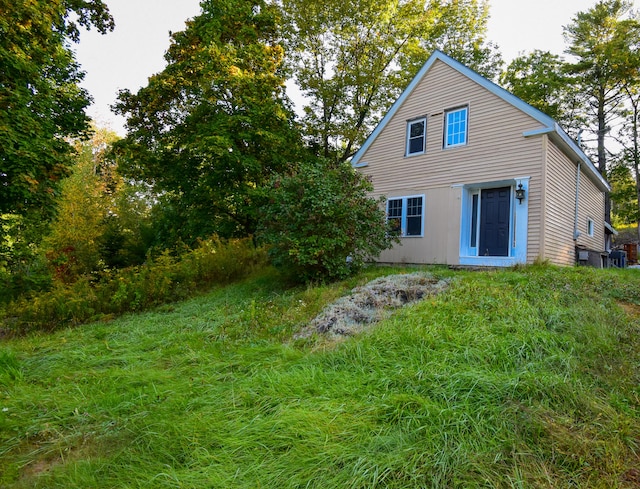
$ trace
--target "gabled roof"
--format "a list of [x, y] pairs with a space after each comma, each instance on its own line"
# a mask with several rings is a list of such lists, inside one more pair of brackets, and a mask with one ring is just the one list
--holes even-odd
[[580, 162], [584, 164], [585, 171], [591, 178], [601, 191], [610, 191], [611, 187], [596, 168], [589, 158], [569, 135], [550, 117], [486, 78], [454, 59], [440, 51], [436, 50], [429, 58], [400, 96], [394, 103], [386, 114], [352, 159], [353, 167], [362, 166], [361, 158], [373, 142], [384, 129], [393, 116], [422, 80], [436, 61], [440, 61], [467, 77], [498, 97], [525, 113], [541, 124], [540, 128], [523, 133], [524, 137], [547, 134], [574, 163]]

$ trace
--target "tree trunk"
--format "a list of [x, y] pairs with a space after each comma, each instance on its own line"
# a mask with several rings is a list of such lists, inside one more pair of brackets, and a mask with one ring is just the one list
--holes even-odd
[[604, 176], [606, 176], [606, 161], [605, 138], [607, 130], [606, 128], [605, 111], [605, 91], [603, 86], [599, 87], [598, 100], [598, 125], [597, 142], [598, 164], [598, 171]]

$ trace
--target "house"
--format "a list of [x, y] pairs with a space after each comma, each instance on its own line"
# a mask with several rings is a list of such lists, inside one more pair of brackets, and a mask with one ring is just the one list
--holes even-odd
[[605, 195], [611, 188], [585, 154], [554, 120], [442, 52], [436, 51], [427, 61], [352, 159], [352, 166], [372, 179], [375, 196], [386, 196], [387, 217], [400, 236], [401, 243], [379, 255], [380, 262], [492, 266], [508, 266], [543, 260], [562, 265], [571, 265], [580, 262], [606, 267], [612, 229], [605, 219]]

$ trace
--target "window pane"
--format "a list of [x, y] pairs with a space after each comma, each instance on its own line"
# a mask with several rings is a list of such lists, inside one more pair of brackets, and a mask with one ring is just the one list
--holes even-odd
[[407, 204], [407, 216], [421, 216], [422, 212], [422, 197], [417, 197], [413, 198], [409, 198]]
[[410, 127], [410, 137], [412, 138], [422, 136], [424, 133], [424, 124], [421, 120], [420, 122], [412, 123]]
[[424, 152], [425, 144], [426, 121], [422, 120], [409, 123], [407, 136], [408, 138], [407, 150], [407, 154], [413, 154], [420, 153]]
[[406, 236], [418, 236], [422, 234], [422, 197], [407, 198], [407, 225]]
[[467, 128], [467, 109], [465, 108], [446, 113], [446, 135], [445, 142], [446, 146], [452, 146], [464, 144], [466, 143]]
[[409, 142], [409, 154], [420, 153], [418, 152], [423, 152], [424, 145], [424, 141], [423, 138], [419, 138], [415, 139], [411, 139]]
[[394, 199], [388, 201], [387, 206], [387, 219], [392, 233], [399, 235], [401, 234], [402, 216], [402, 199]]
[[475, 193], [472, 197], [472, 205], [471, 226], [471, 230], [470, 247], [475, 248], [477, 241], [477, 234], [478, 212], [478, 203], [479, 195]]
[[421, 216], [415, 217], [407, 217], [407, 229], [406, 236], [420, 236], [422, 233], [421, 225], [422, 221]]
[[401, 217], [402, 215], [402, 199], [393, 199], [388, 201], [388, 217]]

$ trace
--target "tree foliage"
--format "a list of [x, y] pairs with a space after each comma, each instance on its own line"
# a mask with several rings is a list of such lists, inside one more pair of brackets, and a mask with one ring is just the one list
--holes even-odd
[[475, 0], [404, 0], [400, 1], [378, 0], [347, 0], [319, 2], [312, 0], [283, 0], [289, 67], [299, 88], [306, 99], [304, 110], [304, 133], [324, 157], [344, 161], [352, 156], [402, 90], [434, 49], [439, 48], [484, 74], [495, 75], [501, 60], [485, 40], [488, 3]]
[[54, 214], [56, 197], [59, 183], [68, 173], [73, 161], [73, 148], [68, 139], [85, 136], [90, 126], [84, 110], [91, 102], [88, 93], [77, 85], [83, 77], [69, 44], [79, 40], [79, 26], [89, 28], [93, 26], [103, 33], [113, 28], [113, 21], [105, 4], [100, 0], [38, 0], [28, 1], [0, 0], [0, 118], [0, 216], [11, 220], [7, 215], [19, 216], [33, 223], [47, 220]]
[[608, 172], [608, 180], [612, 187], [611, 197], [612, 203], [612, 210], [615, 225], [624, 225], [637, 224], [640, 219], [640, 213], [638, 207], [638, 200], [636, 180], [631, 170], [624, 161], [616, 161], [611, 166]]
[[640, 44], [640, 24], [637, 18], [629, 16], [632, 4], [625, 0], [601, 0], [592, 8], [583, 12], [578, 12], [569, 25], [565, 27], [565, 38], [569, 45], [566, 52], [575, 58], [575, 62], [568, 64], [567, 71], [574, 76], [574, 88], [585, 94], [585, 111], [588, 131], [594, 135], [597, 146], [597, 162], [599, 171], [605, 176], [607, 168], [607, 154], [606, 141], [615, 131], [613, 126], [623, 110], [624, 88], [627, 80], [638, 71], [637, 57]]
[[382, 203], [368, 195], [373, 186], [362, 174], [358, 173], [347, 163], [333, 164], [321, 159], [313, 159], [300, 167], [299, 171], [274, 177], [269, 195], [270, 201], [263, 209], [260, 236], [263, 241], [271, 245], [270, 252], [273, 262], [300, 281], [341, 279], [356, 271], [368, 260], [373, 258], [396, 241], [389, 232]]
[[173, 34], [171, 45], [165, 56], [168, 64], [163, 71], [151, 77], [147, 86], [134, 93], [122, 91], [115, 109], [127, 117], [128, 136], [116, 145], [120, 168], [125, 175], [149, 183], [170, 212], [177, 237], [187, 242], [216, 233], [224, 236], [245, 235], [256, 230], [255, 213], [260, 204], [258, 188], [294, 160], [299, 148], [299, 136], [291, 121], [293, 117], [285, 95], [282, 70], [283, 50], [279, 43], [278, 8], [262, 0], [206, 0], [201, 3], [202, 13], [187, 23], [185, 31]]
[[580, 129], [581, 120], [579, 107], [582, 101], [582, 93], [575, 90], [571, 76], [565, 72], [566, 63], [562, 57], [546, 51], [535, 50], [531, 53], [516, 57], [507, 67], [500, 77], [500, 83], [512, 93], [536, 108], [548, 115], [561, 124], [563, 128], [574, 134]]
[[[146, 247], [141, 246], [141, 229], [145, 224], [148, 208], [141, 194], [118, 174], [114, 166], [106, 156], [111, 146], [118, 138], [117, 134], [105, 128], [95, 128], [90, 140], [76, 142], [77, 157], [70, 176], [62, 181], [57, 214], [42, 245], [55, 278], [68, 283], [73, 282], [82, 276], [110, 267], [139, 264], [146, 255]], [[136, 257], [131, 256], [130, 249], [137, 249]]]

